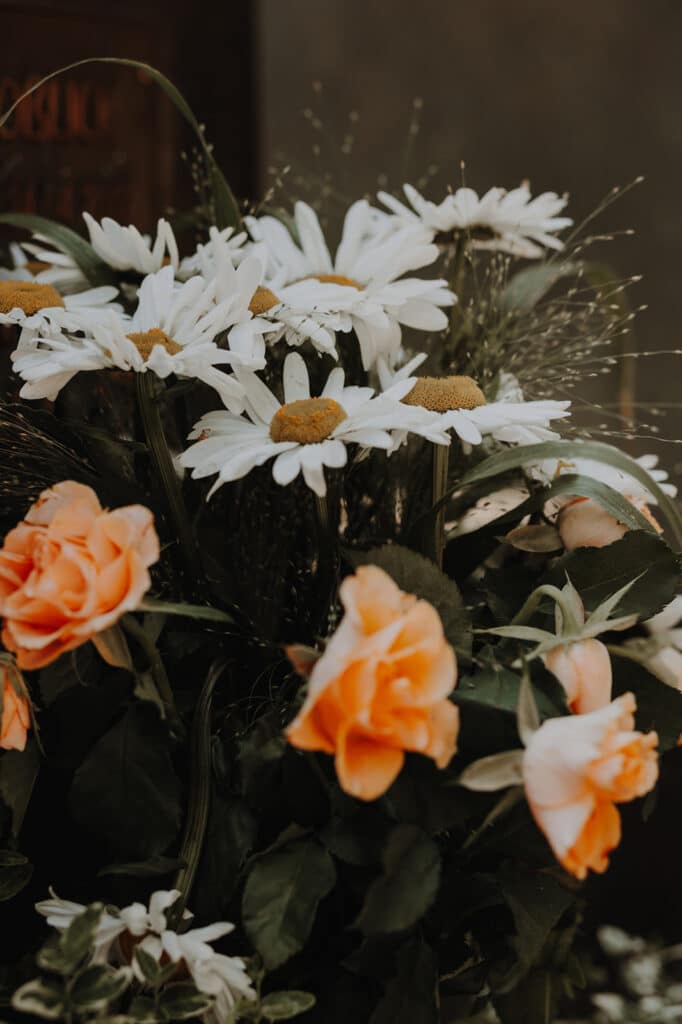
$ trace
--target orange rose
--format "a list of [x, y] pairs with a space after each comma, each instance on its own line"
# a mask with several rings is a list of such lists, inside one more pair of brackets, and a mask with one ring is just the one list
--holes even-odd
[[621, 835], [620, 816], [614, 804], [629, 801], [646, 793], [653, 788], [658, 776], [656, 745], [659, 737], [653, 732], [645, 734], [634, 731], [635, 697], [628, 692], [601, 709], [586, 714], [546, 720], [532, 737], [523, 756], [523, 777], [527, 798], [535, 820], [564, 868], [579, 879], [585, 879], [588, 869], [603, 873], [608, 865], [608, 853], [618, 845]]
[[0, 748], [7, 750], [14, 749], [23, 751], [26, 745], [27, 733], [30, 726], [30, 715], [28, 699], [22, 692], [17, 678], [19, 673], [11, 673], [7, 666], [0, 664], [0, 677], [2, 681], [2, 695], [0, 709]]
[[150, 585], [149, 566], [159, 559], [159, 544], [150, 510], [137, 505], [109, 511], [103, 510], [93, 489], [72, 481], [64, 481], [45, 491], [28, 512], [25, 520], [8, 533], [0, 553], [0, 615], [3, 619], [2, 641], [7, 649], [15, 653], [18, 665], [25, 669], [38, 669], [112, 625], [123, 613], [135, 609]]
[[553, 649], [542, 657], [546, 666], [557, 678], [566, 692], [568, 706], [573, 713], [582, 714], [591, 712], [608, 705], [611, 699], [612, 673], [608, 650], [602, 642], [596, 639], [591, 638], [566, 645], [561, 645]]
[[452, 648], [445, 640], [441, 619], [432, 605], [402, 592], [384, 571], [375, 566], [364, 566], [344, 581], [339, 591], [346, 614], [311, 673], [306, 703], [288, 730], [288, 740], [298, 748], [334, 753], [337, 773], [342, 788], [351, 795], [368, 801], [377, 798], [392, 784], [403, 766], [405, 751], [416, 751], [432, 758], [439, 767], [446, 767], [455, 752], [459, 723], [458, 710], [447, 698], [457, 683], [456, 657]]
[[[558, 529], [564, 546], [569, 552], [579, 547], [604, 547], [622, 538], [628, 531], [627, 527], [621, 523], [596, 500], [580, 497], [572, 500], [563, 507], [558, 518]], [[634, 499], [626, 495], [631, 502], [654, 527], [661, 534], [662, 529], [644, 501]]]

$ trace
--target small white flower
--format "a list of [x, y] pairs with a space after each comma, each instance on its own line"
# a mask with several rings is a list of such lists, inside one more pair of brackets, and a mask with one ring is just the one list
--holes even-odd
[[157, 235], [153, 245], [149, 236], [143, 236], [134, 225], [126, 227], [106, 216], [100, 224], [86, 211], [83, 215], [90, 237], [90, 242], [97, 255], [109, 266], [118, 271], [132, 270], [145, 275], [157, 272], [167, 261], [174, 269], [178, 268], [179, 260], [178, 247], [170, 224], [163, 218], [159, 219], [157, 226]]
[[[48, 925], [61, 932], [65, 931], [77, 917], [81, 915], [87, 908], [81, 904], [59, 898], [54, 891], [50, 889], [51, 898], [38, 902], [35, 906], [36, 911], [46, 918]], [[93, 963], [105, 963], [109, 961], [112, 953], [112, 948], [118, 936], [126, 930], [126, 923], [116, 914], [111, 913], [105, 909], [95, 930], [93, 941], [94, 948]]]
[[379, 448], [389, 452], [397, 446], [393, 431], [416, 428], [423, 415], [421, 411], [404, 407], [399, 400], [413, 387], [413, 380], [400, 381], [386, 393], [376, 396], [370, 387], [344, 386], [344, 370], [333, 368], [319, 398], [311, 398], [309, 378], [305, 362], [298, 353], [290, 353], [284, 362], [283, 377], [284, 404], [280, 403], [273, 393], [255, 374], [238, 369], [236, 373], [244, 388], [246, 417], [222, 411], [207, 413], [194, 427], [189, 439], [197, 440], [180, 457], [181, 465], [192, 469], [194, 479], [218, 474], [209, 496], [224, 483], [242, 478], [254, 468], [274, 458], [273, 477], [282, 486], [289, 485], [301, 472], [307, 485], [319, 496], [327, 494], [323, 467], [340, 468], [347, 463], [347, 445], [354, 443], [366, 448]]
[[[230, 407], [240, 411], [242, 407], [242, 388], [234, 378], [218, 370], [216, 366], [242, 360], [239, 355], [217, 346], [214, 340], [219, 333], [234, 326], [239, 333], [238, 340], [248, 348], [248, 322], [239, 322], [244, 314], [242, 293], [239, 288], [223, 290], [224, 281], [217, 279], [209, 286], [201, 277], [195, 277], [179, 287], [175, 286], [172, 267], [165, 268], [145, 278], [138, 293], [138, 307], [132, 318], [109, 312], [84, 322], [85, 335], [76, 337], [56, 332], [48, 336], [23, 335], [12, 357], [14, 369], [26, 383], [20, 393], [22, 397], [33, 399], [47, 397], [53, 400], [62, 387], [79, 372], [111, 368], [142, 373], [151, 371], [161, 378], [174, 374], [201, 380], [215, 388]], [[258, 274], [259, 268], [250, 268], [245, 262], [234, 275], [243, 278]]]
[[[350, 206], [345, 218], [341, 242], [333, 260], [314, 210], [303, 202], [296, 203], [294, 216], [299, 245], [283, 224], [274, 217], [248, 218], [247, 224], [253, 238], [265, 244], [268, 254], [266, 280], [269, 287], [302, 315], [339, 314], [344, 318], [338, 330], [353, 329], [358, 337], [364, 367], [369, 370], [381, 354], [392, 364], [400, 352], [402, 325], [428, 331], [442, 331], [448, 324], [443, 308], [457, 301], [445, 281], [403, 277], [406, 273], [428, 266], [438, 258], [438, 248], [429, 242], [425, 230], [419, 225], [401, 226], [396, 219], [383, 216], [362, 199]], [[335, 286], [324, 292], [317, 288], [319, 284]], [[295, 293], [281, 290], [302, 285]]]
[[[120, 964], [123, 958], [116, 940], [126, 932], [140, 940], [137, 946], [160, 962], [164, 954], [174, 963], [184, 962], [198, 990], [213, 997], [214, 1003], [204, 1019], [219, 1024], [226, 1024], [235, 1005], [241, 999], [252, 1001], [257, 997], [243, 959], [216, 953], [210, 943], [232, 932], [235, 926], [228, 922], [216, 922], [210, 925], [180, 933], [168, 928], [166, 913], [182, 894], [176, 890], [161, 890], [152, 894], [148, 907], [138, 902], [121, 909], [113, 907], [105, 909], [95, 932], [93, 962]], [[49, 925], [62, 932], [87, 908], [82, 904], [60, 899], [50, 889], [51, 899], [36, 903], [36, 910], [46, 918]], [[135, 960], [132, 967], [139, 981], [145, 981]], [[187, 923], [193, 916], [185, 909], [182, 920]]]
[[180, 934], [162, 928], [154, 935], [148, 935], [140, 944], [145, 951], [160, 962], [164, 952], [173, 963], [183, 961], [198, 990], [214, 998], [214, 1004], [207, 1017], [223, 1024], [230, 1018], [230, 1013], [239, 1000], [255, 1000], [256, 994], [246, 969], [246, 962], [241, 957], [232, 957], [216, 953], [209, 943], [233, 931], [234, 925], [226, 922], [217, 923]]
[[461, 187], [437, 204], [427, 200], [410, 184], [404, 185], [404, 191], [410, 205], [407, 206], [386, 192], [379, 192], [379, 199], [405, 224], [420, 225], [428, 230], [433, 238], [439, 233], [466, 232], [475, 248], [504, 251], [514, 256], [539, 259], [544, 253], [544, 248], [559, 250], [564, 246], [555, 234], [574, 223], [571, 218], [558, 216], [566, 205], [567, 198], [549, 191], [533, 198], [526, 182], [508, 192], [501, 188], [492, 188], [481, 197], [471, 188]]
[[250, 253], [250, 248], [247, 244], [248, 236], [246, 232], [235, 233], [234, 227], [228, 227], [221, 230], [211, 226], [209, 242], [205, 243], [199, 243], [195, 251], [192, 255], [183, 258], [180, 262], [176, 276], [182, 280], [197, 274], [209, 279], [216, 274], [216, 243], [225, 249], [233, 264], [237, 264]]

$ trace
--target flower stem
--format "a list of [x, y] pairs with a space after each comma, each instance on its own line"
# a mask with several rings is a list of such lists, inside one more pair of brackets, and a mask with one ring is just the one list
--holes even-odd
[[435, 513], [433, 545], [434, 560], [441, 570], [443, 562], [445, 523], [445, 504], [442, 500], [446, 493], [448, 482], [449, 454], [449, 446], [434, 444], [432, 448], [432, 505], [438, 507]]
[[138, 403], [146, 440], [158, 479], [165, 495], [170, 522], [178, 541], [183, 573], [192, 582], [194, 589], [204, 590], [200, 569], [201, 563], [199, 553], [183, 498], [180, 484], [164, 432], [160, 409], [159, 394], [154, 373], [136, 373]]
[[197, 702], [192, 725], [190, 757], [191, 772], [187, 816], [179, 855], [184, 864], [177, 874], [174, 885], [182, 894], [178, 911], [180, 917], [189, 897], [200, 861], [209, 816], [211, 785], [211, 713], [214, 688], [226, 665], [221, 659], [211, 666]]
[[546, 584], [538, 587], [532, 592], [520, 610], [512, 620], [511, 625], [521, 625], [526, 623], [530, 620], [542, 601], [543, 597], [549, 597], [559, 606], [563, 615], [564, 631], [570, 635], [575, 635], [579, 634], [581, 623], [577, 621], [570, 602], [560, 589], [552, 585]]
[[320, 623], [322, 627], [326, 626], [330, 606], [338, 569], [338, 554], [335, 522], [330, 515], [329, 505], [327, 497], [315, 495], [315, 505], [317, 528], [318, 551], [317, 570], [318, 596], [320, 611]]

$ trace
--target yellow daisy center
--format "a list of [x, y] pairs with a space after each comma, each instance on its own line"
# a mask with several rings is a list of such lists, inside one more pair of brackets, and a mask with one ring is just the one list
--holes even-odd
[[268, 311], [279, 303], [280, 299], [269, 289], [262, 286], [258, 286], [251, 299], [249, 306], [250, 312], [256, 316], [260, 315]]
[[467, 376], [451, 376], [442, 378], [428, 377], [419, 377], [411, 392], [403, 398], [403, 402], [409, 405], [418, 406], [437, 412], [444, 412], [460, 409], [472, 409], [487, 403], [480, 388], [474, 380]]
[[16, 308], [20, 308], [26, 315], [31, 315], [45, 308], [64, 307], [64, 302], [58, 291], [50, 285], [39, 284], [34, 282], [9, 280], [11, 281], [0, 281], [0, 312], [7, 313]]
[[270, 437], [275, 442], [296, 442], [302, 444], [318, 443], [329, 437], [334, 430], [346, 417], [346, 413], [338, 402], [329, 398], [309, 398], [282, 405], [272, 419], [270, 426]]
[[354, 280], [343, 275], [331, 273], [319, 274], [310, 275], [300, 280], [314, 279], [322, 283], [331, 283], [347, 287], [352, 287], [358, 290], [363, 290], [363, 285]]
[[144, 332], [134, 332], [126, 336], [134, 343], [145, 363], [147, 362], [154, 348], [159, 345], [167, 351], [170, 355], [174, 355], [182, 351], [182, 346], [177, 343], [162, 330], [158, 328], [153, 328]]

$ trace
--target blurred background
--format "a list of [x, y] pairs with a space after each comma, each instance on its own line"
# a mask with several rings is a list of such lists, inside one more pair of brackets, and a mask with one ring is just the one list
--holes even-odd
[[[31, 83], [55, 68], [92, 55], [130, 57], [152, 63], [175, 81], [199, 117], [239, 198], [259, 201], [277, 183], [276, 198], [322, 199], [340, 212], [351, 199], [411, 180], [434, 200], [463, 181], [480, 191], [494, 185], [513, 187], [527, 177], [535, 193], [548, 189], [571, 193], [569, 213], [580, 222], [615, 185], [624, 186], [643, 174], [645, 180], [608, 209], [598, 223], [606, 233], [634, 229], [598, 249], [620, 276], [644, 275], [632, 290], [633, 303], [648, 306], [637, 319], [637, 344], [645, 352], [682, 348], [682, 203], [682, 4], [677, 0], [576, 0], [572, 2], [401, 0], [229, 0], [221, 4], [119, 0], [115, 3], [56, 0], [0, 0], [3, 52], [0, 74], [0, 109], [5, 110]], [[88, 66], [54, 80], [23, 105], [0, 133], [0, 209], [41, 213], [80, 226], [81, 209], [149, 229], [168, 208], [181, 212], [193, 202], [188, 162], [178, 156], [191, 139], [172, 105], [147, 77], [129, 68]], [[671, 831], [676, 815], [654, 812], [640, 842], [627, 850], [649, 868], [639, 890], [623, 902], [620, 882], [629, 876], [620, 851], [601, 891], [613, 917], [630, 924], [634, 910], [644, 928], [652, 905], [678, 929], [682, 906], [678, 876], [679, 835]], [[642, 440], [638, 450], [655, 450], [679, 479], [682, 466], [679, 358], [662, 356], [637, 361], [637, 399], [668, 411], [660, 425], [661, 443]], [[677, 806], [680, 771], [660, 798], [668, 808]]]

